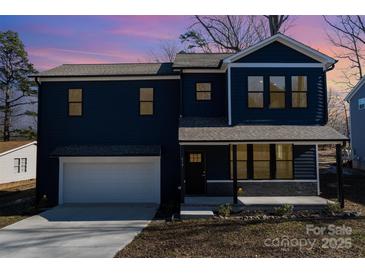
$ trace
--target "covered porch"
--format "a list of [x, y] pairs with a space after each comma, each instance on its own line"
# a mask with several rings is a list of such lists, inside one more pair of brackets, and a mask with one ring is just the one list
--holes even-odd
[[336, 145], [338, 200], [342, 208], [344, 204], [342, 169], [342, 149], [348, 138], [327, 126], [269, 125], [244, 125], [228, 126], [223, 120], [214, 118], [203, 119], [182, 118], [179, 130], [179, 135], [181, 162], [181, 205], [202, 205], [231, 203], [235, 205], [252, 206], [290, 204], [302, 206], [309, 205], [326, 205], [328, 200], [318, 197], [320, 193], [318, 158], [318, 144], [332, 144]]

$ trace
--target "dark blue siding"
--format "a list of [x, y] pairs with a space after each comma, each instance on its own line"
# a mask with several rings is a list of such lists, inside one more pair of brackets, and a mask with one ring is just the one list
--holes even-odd
[[274, 42], [236, 61], [236, 63], [245, 62], [265, 62], [292, 63], [308, 63], [319, 62], [315, 60], [279, 42]]
[[230, 166], [229, 157], [229, 145], [225, 146], [185, 146], [185, 151], [198, 151], [204, 153], [205, 157], [206, 171], [207, 180], [224, 180], [229, 179], [229, 170]]
[[316, 179], [317, 175], [316, 168], [317, 170], [316, 160], [317, 162], [316, 155], [316, 149], [314, 145], [297, 145], [299, 146], [294, 146], [294, 169], [295, 179]]
[[[153, 81], [129, 81], [61, 82], [44, 82], [40, 88], [41, 106], [40, 112], [39, 153], [39, 194], [48, 196], [51, 203], [56, 204], [58, 200], [58, 159], [49, 159], [49, 155], [55, 147], [59, 146], [80, 144], [87, 145], [107, 144], [136, 145], [160, 145], [162, 150], [161, 167], [161, 192], [162, 201], [176, 198], [177, 185], [179, 180], [178, 126], [179, 104], [179, 80], [155, 80]], [[67, 117], [67, 93], [69, 88], [83, 88], [83, 117]], [[139, 116], [139, 91], [141, 87], [154, 87], [154, 110], [155, 114], [151, 117], [146, 117]]]
[[[321, 68], [232, 68], [231, 70], [232, 124], [291, 124], [324, 125], [327, 121], [327, 115], [326, 82], [325, 74]], [[269, 76], [286, 76], [286, 109], [269, 109]], [[297, 75], [306, 75], [308, 83], [308, 108], [302, 109], [291, 108], [291, 77]], [[251, 109], [247, 107], [248, 90], [247, 81], [247, 76], [264, 76], [264, 109]]]
[[[183, 116], [198, 117], [221, 117], [227, 115], [226, 74], [222, 73], [215, 73], [210, 74], [183, 74], [182, 82], [183, 96]], [[197, 101], [196, 98], [195, 89], [196, 83], [200, 82], [210, 82], [212, 87], [212, 96], [210, 101]]]

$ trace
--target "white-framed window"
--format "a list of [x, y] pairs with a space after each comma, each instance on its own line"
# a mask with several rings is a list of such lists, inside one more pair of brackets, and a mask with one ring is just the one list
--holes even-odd
[[23, 173], [27, 172], [27, 158], [14, 158], [14, 173]]
[[21, 158], [20, 172], [21, 171], [23, 173], [27, 172], [27, 158]]
[[14, 158], [14, 173], [20, 173], [20, 158]]
[[359, 110], [365, 110], [365, 98], [361, 98], [358, 100], [358, 104]]

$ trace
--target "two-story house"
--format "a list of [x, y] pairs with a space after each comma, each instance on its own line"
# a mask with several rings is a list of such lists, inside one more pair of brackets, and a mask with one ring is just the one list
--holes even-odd
[[45, 195], [52, 204], [88, 202], [134, 202], [159, 203], [183, 201], [186, 196], [232, 196], [236, 202], [237, 195], [254, 196], [286, 196], [319, 195], [318, 144], [341, 144], [348, 139], [326, 125], [327, 121], [326, 72], [334, 67], [336, 60], [282, 34], [278, 34], [236, 54], [178, 54], [173, 63], [63, 65], [35, 75], [39, 90], [38, 176], [37, 189], [39, 198]]

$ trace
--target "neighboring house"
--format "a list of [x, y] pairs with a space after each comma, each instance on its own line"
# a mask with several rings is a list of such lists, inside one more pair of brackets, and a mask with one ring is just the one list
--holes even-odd
[[32, 179], [36, 179], [36, 162], [37, 146], [37, 142], [23, 141], [10, 141], [6, 142], [0, 142], [0, 183], [6, 183]]
[[350, 111], [350, 135], [352, 152], [353, 166], [355, 168], [361, 169], [365, 170], [365, 77], [363, 77], [346, 97], [345, 100], [349, 103]]
[[336, 60], [282, 34], [278, 34], [236, 54], [178, 54], [173, 63], [63, 65], [33, 76], [39, 84], [38, 173], [37, 184], [38, 198], [47, 195], [49, 201], [54, 204], [85, 202], [137, 202], [162, 203], [181, 201], [187, 196], [226, 195], [236, 197], [238, 186], [243, 188], [242, 195], [253, 196], [319, 195], [318, 144], [341, 144], [348, 139], [327, 125], [327, 101], [326, 72], [334, 67]]

